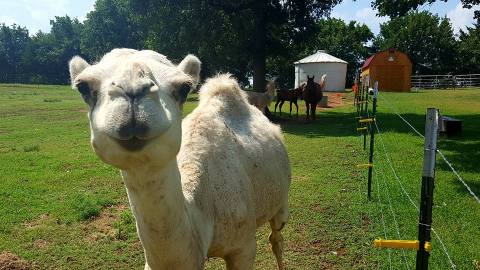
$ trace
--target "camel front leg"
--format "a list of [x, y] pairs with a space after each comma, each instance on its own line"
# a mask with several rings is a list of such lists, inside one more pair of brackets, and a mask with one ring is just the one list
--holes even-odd
[[243, 246], [243, 248], [239, 250], [235, 251], [230, 254], [225, 258], [227, 270], [253, 270], [254, 266], [256, 251], [256, 241], [254, 237], [250, 240], [249, 240], [247, 244]]

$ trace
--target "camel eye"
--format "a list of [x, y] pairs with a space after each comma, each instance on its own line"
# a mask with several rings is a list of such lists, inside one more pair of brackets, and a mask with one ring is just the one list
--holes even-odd
[[86, 82], [80, 82], [77, 84], [77, 88], [79, 92], [80, 92], [82, 96], [90, 96], [91, 92], [89, 86]]
[[193, 86], [189, 83], [183, 83], [179, 88], [174, 91], [174, 96], [180, 104], [183, 104], [186, 100], [187, 96], [190, 91], [192, 87]]
[[80, 81], [76, 86], [82, 97], [85, 102], [90, 105], [94, 105], [96, 101], [95, 93], [90, 87], [87, 82]]

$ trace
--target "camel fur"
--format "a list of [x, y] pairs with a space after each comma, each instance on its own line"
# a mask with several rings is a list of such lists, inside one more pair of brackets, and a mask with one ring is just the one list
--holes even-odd
[[74, 57], [69, 64], [73, 87], [78, 90], [89, 107], [89, 118], [91, 133], [91, 143], [98, 156], [105, 162], [120, 169], [145, 255], [145, 269], [203, 269], [207, 257], [220, 257], [224, 259], [228, 270], [253, 269], [256, 251], [255, 229], [268, 221], [272, 230], [269, 238], [279, 269], [283, 269], [282, 259], [283, 241], [281, 230], [287, 221], [289, 213], [287, 201], [291, 175], [289, 162], [280, 128], [270, 122], [259, 110], [248, 104], [246, 95], [240, 88], [237, 82], [228, 75], [221, 75], [207, 80], [200, 90], [200, 100], [197, 108], [182, 121], [182, 106], [188, 93], [199, 80], [200, 62], [195, 56], [189, 55], [178, 65], [174, 65], [164, 56], [152, 51], [139, 51], [128, 49], [116, 49], [104, 56], [98, 64], [90, 65], [79, 57]]
[[266, 107], [270, 105], [273, 100], [275, 96], [275, 84], [273, 81], [269, 81], [266, 87], [266, 91], [262, 93], [253, 91], [244, 91], [247, 93], [248, 101], [248, 102], [256, 107], [261, 111], [264, 112]]

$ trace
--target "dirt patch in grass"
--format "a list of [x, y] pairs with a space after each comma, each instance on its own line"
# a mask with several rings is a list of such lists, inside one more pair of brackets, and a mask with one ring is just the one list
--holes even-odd
[[0, 270], [25, 270], [32, 269], [32, 268], [31, 264], [24, 260], [23, 260], [18, 256], [9, 252], [5, 251], [0, 253]]
[[41, 227], [47, 223], [48, 223], [51, 218], [52, 217], [48, 214], [41, 214], [41, 215], [37, 217], [37, 218], [23, 223], [24, 227], [29, 230], [35, 229]]
[[116, 205], [105, 208], [102, 210], [99, 216], [91, 220], [83, 225], [83, 229], [86, 234], [85, 238], [88, 243], [94, 243], [104, 238], [114, 239], [116, 235], [116, 230], [113, 224], [118, 220], [120, 215], [123, 210], [128, 209], [128, 206], [121, 204], [120, 205]]
[[11, 133], [11, 131], [6, 129], [0, 128], [0, 134], [7, 134]]
[[44, 249], [49, 247], [51, 243], [49, 241], [42, 239], [38, 239], [33, 242], [33, 247], [36, 249]]
[[362, 214], [361, 218], [362, 222], [362, 227], [365, 231], [369, 231], [368, 230], [370, 226], [371, 222], [370, 218], [366, 214]]
[[323, 95], [328, 97], [328, 102], [327, 107], [321, 107], [324, 108], [334, 108], [339, 107], [345, 105], [344, 99], [345, 101], [344, 94], [342, 93], [323, 93], [325, 94]]

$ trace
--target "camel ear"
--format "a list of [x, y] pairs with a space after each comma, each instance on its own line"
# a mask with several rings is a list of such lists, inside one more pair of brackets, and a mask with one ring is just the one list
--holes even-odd
[[200, 61], [196, 56], [189, 54], [182, 60], [178, 66], [178, 68], [182, 70], [182, 71], [190, 76], [193, 80], [191, 85], [189, 86], [193, 87], [196, 87], [200, 79], [201, 62]]
[[69, 62], [70, 81], [71, 81], [72, 88], [75, 88], [74, 81], [75, 83], [75, 78], [85, 69], [90, 66], [84, 59], [79, 56], [74, 56]]

